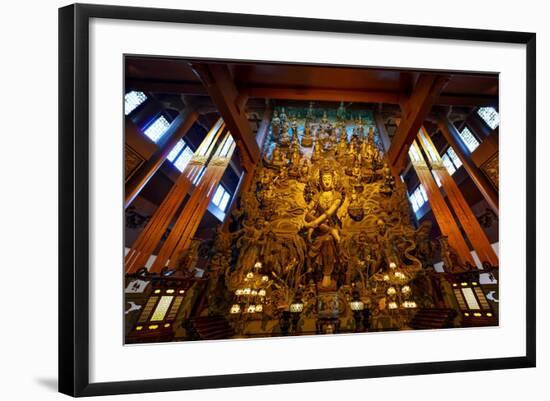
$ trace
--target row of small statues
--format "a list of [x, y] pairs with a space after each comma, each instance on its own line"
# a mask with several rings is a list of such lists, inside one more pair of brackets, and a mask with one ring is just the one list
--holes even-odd
[[[312, 118], [306, 118], [301, 144], [304, 147], [311, 147], [314, 141], [313, 136], [314, 130], [318, 130], [317, 135], [318, 139], [324, 142], [329, 141], [333, 137], [333, 144], [338, 137], [347, 136], [346, 128], [343, 120], [338, 120], [338, 124], [334, 125], [329, 121], [326, 110], [323, 115], [318, 124], [313, 124]], [[284, 112], [284, 107], [279, 115], [278, 111], [274, 111], [274, 115], [272, 119], [271, 126], [273, 140], [281, 146], [286, 147], [298, 140], [298, 122], [296, 116], [289, 119]], [[352, 136], [362, 138], [365, 134], [365, 128], [360, 115], [355, 123]], [[371, 126], [370, 131], [373, 131]]]

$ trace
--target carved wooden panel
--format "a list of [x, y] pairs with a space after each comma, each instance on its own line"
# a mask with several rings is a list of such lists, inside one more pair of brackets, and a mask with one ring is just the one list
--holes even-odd
[[141, 155], [137, 153], [134, 149], [127, 145], [125, 145], [125, 180], [127, 181], [139, 168], [143, 164], [145, 160]]
[[481, 168], [484, 173], [489, 179], [495, 188], [498, 189], [499, 187], [499, 157], [497, 152], [486, 161], [481, 167]]

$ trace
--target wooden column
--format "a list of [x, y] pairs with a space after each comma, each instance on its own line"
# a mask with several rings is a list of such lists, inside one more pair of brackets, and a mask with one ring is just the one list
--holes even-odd
[[256, 134], [256, 140], [260, 150], [260, 153], [263, 148], [264, 143], [269, 132], [269, 128], [271, 121], [273, 110], [271, 104], [267, 104], [265, 108], [261, 123]]
[[248, 94], [239, 92], [231, 77], [231, 73], [226, 65], [222, 64], [193, 63], [192, 67], [201, 80], [210, 96], [212, 101], [216, 106], [232, 134], [240, 150], [240, 154], [242, 158], [249, 160], [249, 164], [255, 165], [260, 158], [260, 150], [250, 127], [245, 111], [246, 102], [248, 98]]
[[448, 82], [448, 76], [440, 76], [429, 74], [421, 74], [415, 88], [407, 103], [402, 105], [402, 116], [401, 121], [391, 143], [390, 148], [387, 153], [389, 165], [395, 175], [399, 175], [404, 166], [406, 155], [411, 143], [415, 139], [424, 120], [431, 110], [433, 104], [440, 92]]
[[493, 211], [498, 216], [499, 212], [498, 203], [498, 194], [487, 177], [484, 174], [475, 164], [472, 159], [470, 151], [468, 149], [461, 139], [457, 129], [451, 121], [446, 117], [440, 116], [438, 120], [438, 127], [450, 146], [452, 146], [455, 152], [460, 159], [465, 169], [474, 183], [477, 187]]
[[155, 250], [185, 198], [192, 188], [194, 180], [201, 172], [213, 150], [215, 143], [221, 135], [225, 127], [222, 119], [219, 119], [210, 130], [201, 144], [197, 149], [193, 157], [175, 183], [144, 229], [140, 234], [132, 246], [125, 259], [125, 267], [127, 273], [133, 273], [145, 266], [146, 262]]
[[130, 179], [125, 186], [125, 197], [124, 208], [126, 209], [131, 203], [151, 178], [155, 174], [167, 157], [170, 152], [179, 140], [183, 138], [194, 123], [198, 117], [198, 113], [194, 111], [187, 111], [186, 113], [178, 115], [168, 128], [168, 132], [165, 134], [168, 139], [160, 145], [155, 152], [139, 169]]
[[451, 211], [447, 205], [443, 196], [427, 164], [416, 140], [414, 140], [410, 148], [409, 153], [412, 165], [419, 179], [425, 190], [433, 213], [440, 230], [443, 235], [447, 236], [449, 245], [457, 252], [458, 256], [463, 264], [469, 262], [472, 266], [476, 266], [468, 246], [464, 239]]
[[153, 272], [158, 272], [169, 263], [173, 267], [182, 251], [188, 247], [213, 197], [221, 179], [227, 167], [235, 149], [236, 145], [230, 132], [227, 131], [217, 148], [215, 153], [210, 161], [202, 178], [193, 192], [176, 221], [168, 237], [161, 248], [150, 270]]
[[494, 266], [498, 266], [498, 258], [486, 235], [453, 178], [448, 172], [438, 152], [423, 126], [418, 139], [428, 158], [432, 170], [438, 177], [450, 203], [464, 231], [482, 263], [487, 262]]
[[384, 152], [387, 153], [389, 150], [391, 145], [391, 141], [387, 132], [385, 124], [382, 115], [378, 111], [374, 111], [374, 116], [375, 122], [379, 136], [380, 136], [384, 148]]

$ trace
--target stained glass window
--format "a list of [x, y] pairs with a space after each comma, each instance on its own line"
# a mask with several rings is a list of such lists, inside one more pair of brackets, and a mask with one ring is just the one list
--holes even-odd
[[492, 107], [480, 107], [477, 112], [478, 114], [489, 127], [494, 130], [494, 129], [498, 127], [500, 122], [500, 117], [498, 112]]
[[151, 139], [155, 144], [164, 135], [170, 125], [169, 121], [165, 117], [161, 115], [151, 124], [144, 130], [144, 134]]
[[131, 91], [125, 94], [125, 105], [124, 107], [125, 111], [125, 115], [128, 115], [133, 111], [145, 101], [147, 100], [147, 96], [142, 92], [138, 91]]
[[465, 144], [469, 150], [471, 152], [472, 152], [478, 147], [480, 143], [479, 142], [473, 134], [468, 128], [469, 127], [464, 127], [462, 131], [459, 133], [462, 140]]

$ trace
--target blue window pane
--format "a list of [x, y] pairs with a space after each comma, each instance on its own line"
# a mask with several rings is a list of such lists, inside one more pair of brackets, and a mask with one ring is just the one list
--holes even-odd
[[144, 134], [148, 137], [154, 142], [158, 142], [165, 133], [170, 125], [164, 116], [160, 116], [151, 124], [145, 129]]
[[225, 212], [226, 209], [229, 201], [230, 199], [230, 194], [227, 192], [225, 192], [220, 202], [219, 207], [221, 210]]
[[185, 143], [183, 139], [179, 141], [178, 142], [173, 148], [168, 155], [167, 158], [170, 162], [174, 162], [174, 161], [184, 147], [185, 145]]
[[445, 153], [442, 157], [442, 161], [447, 170], [450, 175], [454, 174], [454, 173], [456, 170], [455, 166], [451, 160], [447, 153]]
[[461, 167], [462, 165], [462, 163], [460, 159], [452, 147], [449, 147], [446, 153], [456, 168], [457, 169]]
[[147, 96], [142, 92], [136, 91], [132, 91], [125, 94], [125, 115], [128, 115], [133, 111], [146, 100], [147, 100]]
[[212, 202], [217, 206], [219, 206], [221, 199], [225, 192], [224, 188], [220, 185], [219, 185], [212, 199]]
[[471, 152], [472, 152], [478, 147], [480, 143], [479, 142], [472, 133], [466, 126], [460, 133], [460, 136], [462, 140], [465, 144], [469, 150]]
[[182, 173], [185, 168], [189, 162], [192, 158], [194, 154], [190, 148], [186, 147], [181, 153], [174, 163], [174, 166]]
[[477, 112], [478, 114], [490, 128], [494, 130], [494, 129], [498, 127], [500, 122], [500, 117], [498, 112], [492, 107], [480, 107]]
[[408, 197], [412, 205], [413, 211], [416, 213], [418, 211], [419, 207], [417, 203], [416, 198], [416, 197], [412, 195]]

